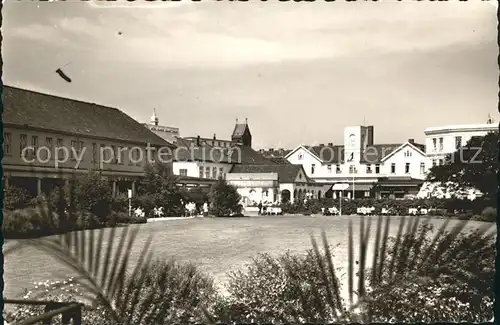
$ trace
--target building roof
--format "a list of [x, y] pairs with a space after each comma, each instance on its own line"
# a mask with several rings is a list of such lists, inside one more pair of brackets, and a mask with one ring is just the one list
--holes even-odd
[[6, 124], [24, 127], [31, 127], [83, 136], [96, 137], [136, 143], [147, 143], [160, 146], [172, 146], [172, 144], [153, 133], [137, 121], [118, 109], [96, 104], [70, 99], [9, 86], [3, 86], [3, 97], [4, 111], [2, 120]]
[[248, 129], [248, 125], [245, 123], [246, 124], [237, 123], [235, 126], [235, 127], [232, 134], [232, 138], [238, 138], [242, 137], [247, 129]]
[[497, 132], [499, 127], [498, 123], [492, 124], [494, 123], [484, 123], [482, 124], [477, 124], [455, 125], [450, 125], [435, 127], [426, 128], [424, 131], [424, 135], [442, 134], [458, 132]]
[[[330, 145], [308, 146], [301, 146], [309, 151], [325, 164], [341, 164], [345, 162], [345, 153], [343, 145]], [[396, 144], [379, 144], [368, 146], [366, 150], [361, 153], [361, 163], [370, 163], [368, 164], [380, 163], [387, 156], [404, 144], [405, 143], [400, 143]], [[420, 150], [425, 151], [425, 146], [421, 144], [411, 143]]]
[[230, 172], [231, 173], [278, 173], [278, 181], [281, 183], [294, 183], [299, 172], [302, 170], [306, 181], [310, 181], [307, 177], [303, 169], [302, 165], [295, 165], [291, 164], [287, 165], [251, 165], [244, 164], [240, 165], [234, 165]]
[[229, 148], [213, 146], [206, 143], [202, 143], [198, 146], [195, 141], [188, 140], [183, 138], [177, 138], [176, 144], [178, 148], [175, 150], [174, 159], [177, 161], [209, 161], [219, 163], [246, 164], [273, 165], [275, 163], [265, 158], [261, 154], [249, 147], [245, 146], [240, 146], [234, 145]]

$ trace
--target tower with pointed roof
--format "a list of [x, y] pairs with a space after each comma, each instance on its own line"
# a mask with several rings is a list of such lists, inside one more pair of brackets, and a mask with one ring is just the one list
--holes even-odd
[[248, 125], [248, 121], [249, 120], [245, 119], [245, 123], [239, 123], [237, 118], [236, 121], [235, 127], [233, 131], [231, 140], [235, 144], [244, 146], [251, 147], [252, 143], [252, 136]]
[[154, 108], [153, 110], [153, 115], [151, 117], [151, 121], [150, 119], [152, 125], [158, 126], [159, 122], [159, 119], [156, 114], [156, 110]]

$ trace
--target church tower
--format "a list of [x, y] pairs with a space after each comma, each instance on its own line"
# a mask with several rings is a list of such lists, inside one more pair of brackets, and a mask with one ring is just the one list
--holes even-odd
[[249, 131], [248, 121], [249, 120], [245, 119], [245, 123], [239, 123], [237, 118], [236, 120], [236, 124], [231, 139], [233, 144], [241, 145], [244, 146], [251, 147], [252, 143], [252, 136], [250, 130]]

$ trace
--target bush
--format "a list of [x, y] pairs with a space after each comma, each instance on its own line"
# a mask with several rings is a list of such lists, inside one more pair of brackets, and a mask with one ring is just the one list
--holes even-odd
[[51, 217], [47, 210], [43, 210], [40, 208], [26, 208], [12, 211], [4, 211], [3, 220], [3, 230], [5, 238], [25, 238], [49, 235], [56, 233], [59, 224], [57, 215], [53, 212]]
[[4, 188], [4, 200], [3, 204], [4, 204], [3, 208], [6, 210], [13, 210], [25, 208], [28, 204], [29, 198], [28, 192], [24, 189], [19, 188], [11, 186]]
[[139, 224], [148, 222], [146, 217], [138, 217], [134, 215], [130, 216], [129, 217], [128, 213], [122, 212], [113, 212], [110, 216], [107, 223], [109, 226], [113, 226], [121, 224]]
[[[399, 285], [388, 285], [370, 293], [369, 307], [374, 317], [373, 322], [423, 323], [432, 322], [483, 322], [489, 320], [493, 316], [492, 309], [494, 298], [492, 290], [493, 285], [495, 250], [494, 241], [490, 238], [481, 235], [479, 230], [460, 233], [454, 241], [442, 241], [448, 237], [449, 233], [443, 234], [439, 243], [446, 245], [446, 252], [437, 259], [423, 267], [418, 268], [416, 273], [410, 277], [404, 274]], [[428, 235], [433, 229], [428, 226], [422, 226], [416, 236], [405, 235], [402, 246], [409, 249], [402, 252], [395, 252], [392, 244], [388, 249], [387, 260], [395, 254], [403, 254], [413, 256], [415, 251], [412, 247], [421, 247], [418, 251], [423, 251], [432, 245]], [[387, 272], [382, 275], [384, 279], [389, 276]], [[425, 262], [420, 259], [416, 263]]]
[[[249, 264], [246, 272], [238, 271], [229, 274], [228, 292], [230, 296], [220, 303], [217, 309], [217, 319], [225, 323], [235, 322], [240, 323], [283, 323], [300, 321], [301, 322], [315, 322], [322, 323], [329, 322], [333, 319], [323, 319], [317, 315], [332, 314], [326, 301], [326, 292], [314, 252], [310, 249], [305, 255], [293, 255], [289, 253], [276, 257], [266, 254], [260, 254]], [[338, 283], [338, 279], [332, 280]]]
[[497, 209], [493, 207], [485, 207], [481, 213], [482, 220], [478, 220], [480, 221], [484, 221], [495, 222], [495, 221], [497, 217]]
[[242, 206], [240, 204], [241, 197], [234, 186], [228, 184], [224, 179], [220, 178], [212, 187], [209, 195], [210, 199], [210, 214], [220, 217], [230, 216], [236, 214], [240, 214], [242, 210]]
[[[150, 319], [148, 319], [147, 324], [185, 324], [204, 323], [206, 319], [204, 318], [202, 307], [210, 308], [218, 299], [217, 292], [212, 278], [200, 272], [194, 264], [188, 263], [179, 263], [172, 260], [167, 261], [157, 260], [148, 267], [144, 285], [147, 289], [139, 298], [146, 308], [146, 312], [157, 310]], [[130, 279], [133, 287], [139, 286], [138, 279]]]
[[128, 213], [129, 206], [129, 202], [128, 195], [126, 194], [120, 194], [113, 197], [111, 199], [111, 211], [116, 212], [126, 212]]

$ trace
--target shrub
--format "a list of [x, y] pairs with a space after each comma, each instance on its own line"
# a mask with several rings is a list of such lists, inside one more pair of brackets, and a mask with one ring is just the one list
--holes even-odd
[[130, 216], [129, 217], [128, 213], [122, 212], [113, 212], [110, 216], [108, 220], [108, 225], [113, 226], [121, 224], [139, 224], [148, 222], [146, 217], [138, 217], [134, 215]]
[[209, 195], [210, 199], [210, 213], [218, 217], [228, 216], [241, 213], [242, 207], [240, 204], [241, 197], [234, 186], [228, 184], [224, 179], [220, 178], [212, 187]]
[[[234, 322], [238, 323], [289, 322], [328, 322], [333, 319], [322, 319], [319, 315], [332, 314], [326, 302], [326, 291], [314, 253], [312, 249], [303, 255], [293, 255], [289, 253], [276, 257], [266, 254], [260, 254], [249, 264], [246, 272], [240, 271], [229, 273], [228, 291], [230, 295], [225, 301], [218, 306], [217, 317], [220, 321], [225, 323]], [[337, 278], [332, 281], [338, 282]]]
[[29, 197], [28, 193], [25, 189], [19, 188], [13, 186], [9, 186], [4, 189], [4, 202], [3, 202], [5, 210], [14, 210], [24, 208], [28, 205]]
[[485, 207], [481, 213], [482, 220], [479, 221], [488, 221], [493, 222], [496, 220], [497, 214], [497, 209], [493, 207]]
[[180, 263], [173, 260], [164, 261], [158, 259], [147, 268], [147, 273], [143, 283], [136, 282], [136, 278], [130, 279], [132, 287], [143, 285], [147, 289], [138, 297], [145, 308], [145, 312], [152, 312], [146, 324], [185, 324], [204, 323], [205, 320], [202, 309], [204, 307], [211, 309], [211, 305], [217, 301], [217, 292], [212, 278], [200, 272], [194, 264], [188, 263]]
[[116, 212], [128, 212], [129, 206], [129, 202], [128, 195], [126, 194], [120, 194], [113, 197], [111, 199], [111, 211]]
[[[449, 242], [450, 233], [444, 233], [438, 242], [441, 247], [446, 247], [446, 252], [437, 259], [418, 268], [416, 273], [410, 277], [405, 274], [401, 275], [399, 285], [387, 285], [370, 292], [368, 308], [374, 317], [373, 322], [396, 322], [400, 323], [435, 322], [483, 322], [492, 318], [493, 291], [492, 291], [494, 271], [493, 267], [495, 256], [495, 250], [494, 241], [476, 231], [460, 233], [455, 240]], [[420, 247], [419, 252], [433, 246], [428, 235], [433, 229], [428, 226], [422, 226], [416, 236], [405, 235], [402, 246], [408, 248], [395, 253], [393, 245], [389, 246], [387, 260], [396, 254], [408, 256], [409, 261], [415, 255], [416, 247]], [[382, 277], [388, 281], [389, 273], [385, 272]], [[420, 258], [416, 263], [425, 262]], [[396, 265], [395, 270], [400, 266]]]
[[58, 218], [56, 214], [52, 212], [52, 216], [49, 216], [48, 211], [40, 208], [26, 208], [12, 211], [4, 211], [3, 220], [3, 230], [5, 238], [24, 238], [35, 237], [53, 234], [57, 232]]

